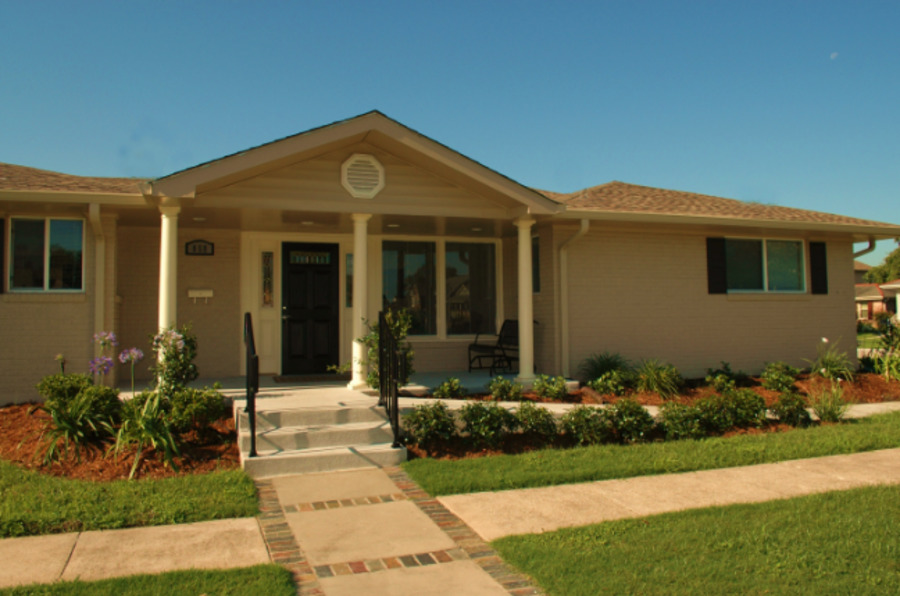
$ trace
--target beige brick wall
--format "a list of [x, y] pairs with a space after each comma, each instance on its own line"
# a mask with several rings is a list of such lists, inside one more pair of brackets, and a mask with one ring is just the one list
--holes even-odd
[[686, 377], [697, 377], [724, 360], [736, 370], [758, 373], [766, 361], [784, 360], [795, 366], [806, 366], [805, 359], [813, 359], [822, 336], [841, 343], [855, 361], [855, 324], [853, 313], [852, 243], [831, 240], [827, 244], [829, 295], [708, 295], [705, 236], [654, 232], [599, 230], [595, 228], [570, 248], [570, 314], [571, 364], [573, 372], [589, 354], [605, 351], [618, 352], [632, 360], [656, 358], [673, 363]]
[[[237, 230], [200, 230], [180, 228], [179, 232], [177, 321], [179, 326], [190, 323], [198, 338], [198, 353], [196, 362], [202, 378], [239, 376], [242, 323], [240, 310], [239, 275], [240, 234]], [[136, 370], [138, 379], [149, 379], [150, 349], [150, 336], [155, 332], [157, 324], [159, 250], [159, 228], [129, 227], [120, 229], [119, 280], [121, 339], [124, 346], [139, 346], [148, 356]], [[185, 242], [201, 239], [215, 243], [214, 256], [185, 256], [183, 249]], [[188, 299], [188, 289], [212, 289], [215, 296], [207, 301]]]

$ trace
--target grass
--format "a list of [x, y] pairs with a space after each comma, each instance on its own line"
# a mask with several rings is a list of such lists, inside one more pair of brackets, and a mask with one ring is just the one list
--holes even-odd
[[0, 459], [0, 537], [8, 537], [193, 522], [216, 519], [253, 516], [258, 513], [255, 487], [251, 479], [239, 470], [153, 480], [93, 482], [54, 477], [23, 469]]
[[55, 596], [118, 596], [122, 594], [164, 594], [168, 596], [227, 595], [262, 594], [269, 596], [292, 596], [297, 592], [290, 572], [277, 565], [271, 564], [228, 570], [197, 570], [169, 572], [156, 575], [145, 574], [90, 582], [74, 581], [0, 589], [0, 596], [50, 595]]
[[404, 468], [421, 487], [433, 496], [532, 487], [731, 467], [813, 457], [869, 451], [900, 446], [900, 411], [840, 424], [798, 429], [783, 433], [663, 442], [627, 446], [607, 445], [558, 450], [544, 450], [521, 454], [458, 460], [417, 459], [403, 464]]
[[861, 333], [857, 335], [857, 340], [858, 348], [870, 349], [880, 347], [880, 335], [876, 333]]
[[896, 530], [896, 521], [900, 515], [900, 485], [833, 492], [781, 501], [695, 510], [569, 529], [543, 534], [506, 537], [492, 543], [504, 559], [532, 577], [551, 595], [649, 594], [900, 594], [900, 534]]

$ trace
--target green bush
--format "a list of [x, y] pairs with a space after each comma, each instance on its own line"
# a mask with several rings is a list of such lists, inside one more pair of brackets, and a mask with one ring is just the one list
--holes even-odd
[[660, 424], [667, 440], [698, 439], [708, 436], [702, 423], [702, 416], [699, 408], [695, 406], [670, 402], [663, 405], [660, 411]]
[[135, 459], [128, 478], [133, 478], [140, 466], [144, 447], [151, 446], [157, 451], [163, 451], [166, 462], [173, 470], [179, 471], [173, 459], [179, 452], [168, 410], [159, 392], [145, 392], [123, 404], [121, 425], [116, 438], [116, 451], [120, 452], [123, 448], [134, 445], [136, 449]]
[[492, 397], [495, 401], [521, 401], [522, 398], [523, 388], [521, 384], [508, 380], [501, 376], [496, 376], [490, 382], [487, 387]]
[[828, 342], [827, 338], [823, 338], [819, 346], [816, 359], [810, 362], [811, 366], [811, 375], [820, 376], [830, 380], [852, 380], [854, 371], [849, 358], [845, 352], [838, 351], [837, 346]]
[[173, 430], [180, 433], [186, 432], [193, 429], [198, 430], [206, 429], [225, 414], [226, 410], [223, 396], [218, 390], [218, 385], [212, 388], [206, 387], [202, 389], [185, 388], [175, 391], [171, 396], [168, 412]]
[[763, 387], [770, 390], [780, 392], [792, 392], [794, 387], [794, 383], [800, 372], [798, 368], [793, 367], [782, 361], [766, 363], [764, 370], [761, 375], [762, 383]]
[[66, 401], [75, 397], [85, 388], [93, 386], [93, 380], [89, 375], [76, 373], [74, 374], [57, 374], [45, 376], [37, 385], [37, 390], [44, 399], [44, 406], [57, 407], [57, 403]]
[[580, 405], [565, 413], [560, 420], [560, 425], [567, 440], [571, 443], [578, 446], [593, 445], [609, 442], [615, 440], [609, 421], [601, 409]]
[[602, 395], [611, 395], [622, 396], [631, 385], [632, 381], [632, 373], [622, 370], [613, 370], [604, 373], [599, 377], [587, 383], [590, 388]]
[[832, 381], [829, 388], [816, 390], [811, 393], [810, 403], [813, 411], [820, 421], [825, 422], [839, 422], [844, 416], [850, 405], [843, 399], [843, 390], [839, 381]]
[[642, 360], [635, 372], [637, 390], [643, 392], [655, 392], [665, 399], [672, 397], [678, 393], [683, 382], [681, 375], [672, 364], [664, 364], [655, 359]]
[[[413, 357], [414, 353], [406, 339], [412, 324], [412, 315], [406, 307], [396, 310], [385, 310], [386, 322], [392, 333], [401, 351], [401, 357], [404, 361], [400, 371], [401, 375], [398, 384], [402, 386], [408, 383], [410, 376], [414, 373], [413, 364]], [[379, 365], [379, 327], [377, 321], [373, 324], [366, 320], [368, 331], [366, 335], [356, 340], [366, 346], [367, 354], [366, 360], [363, 364], [368, 365], [367, 383], [371, 388], [376, 390], [380, 388]]]
[[520, 404], [515, 413], [519, 426], [524, 434], [531, 437], [539, 440], [544, 443], [548, 443], [554, 440], [558, 434], [558, 428], [554, 415], [546, 408], [535, 406], [532, 402], [526, 401]]
[[631, 367], [627, 359], [617, 352], [611, 352], [605, 351], [599, 354], [593, 354], [584, 360], [579, 367], [579, 374], [582, 381], [587, 382], [601, 378], [604, 374], [612, 372], [628, 372]]
[[741, 371], [736, 372], [732, 371], [729, 363], [722, 361], [720, 369], [707, 369], [707, 375], [705, 378], [705, 382], [714, 388], [718, 393], [725, 393], [733, 390], [739, 386], [744, 386], [748, 383], [749, 379], [748, 375]]
[[712, 396], [698, 401], [696, 405], [699, 411], [701, 424], [707, 434], [721, 434], [733, 428], [750, 428], [762, 426], [766, 419], [766, 408], [764, 399], [750, 389], [741, 389], [728, 392], [724, 395]]
[[468, 393], [467, 389], [462, 386], [460, 380], [456, 378], [449, 378], [433, 390], [433, 397], [444, 399], [465, 397]]
[[634, 399], [622, 399], [606, 409], [604, 413], [610, 427], [618, 442], [629, 444], [648, 440], [655, 426], [654, 420], [647, 410]]
[[770, 409], [780, 422], [796, 427], [806, 427], [811, 423], [811, 419], [805, 399], [799, 394], [791, 392], [783, 392]]
[[435, 402], [430, 404], [417, 406], [413, 411], [403, 416], [402, 421], [405, 436], [425, 449], [430, 449], [441, 443], [446, 443], [457, 435], [457, 429], [453, 415], [443, 402]]
[[496, 404], [487, 405], [482, 402], [469, 402], [460, 411], [460, 417], [464, 424], [463, 432], [467, 433], [476, 446], [491, 448], [497, 448], [509, 432], [515, 431], [518, 427], [518, 420], [514, 414], [502, 407]]
[[165, 397], [169, 397], [176, 391], [184, 387], [199, 376], [199, 372], [194, 362], [197, 352], [197, 338], [189, 326], [183, 326], [180, 331], [170, 327], [158, 333], [151, 338], [153, 349], [158, 355], [152, 368], [154, 385]]
[[67, 392], [47, 401], [42, 406], [51, 418], [50, 425], [43, 435], [45, 440], [44, 463], [60, 458], [59, 443], [61, 439], [65, 455], [68, 456], [70, 444], [80, 447], [89, 445], [112, 437], [115, 432], [114, 428], [120, 418], [121, 408], [117, 390], [103, 386], [95, 386], [91, 384], [83, 387], [73, 398]]
[[551, 377], [541, 374], [536, 377], [533, 383], [532, 390], [541, 397], [558, 401], [564, 401], [568, 396], [568, 390], [565, 378], [561, 376]]

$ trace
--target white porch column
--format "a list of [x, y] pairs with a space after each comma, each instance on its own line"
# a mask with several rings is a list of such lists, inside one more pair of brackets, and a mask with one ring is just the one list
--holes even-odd
[[533, 219], [526, 217], [515, 220], [514, 224], [518, 229], [518, 311], [519, 333], [519, 375], [516, 380], [523, 385], [529, 385], [534, 379], [534, 340], [532, 267], [531, 228], [535, 223]]
[[352, 389], [360, 389], [366, 387], [366, 368], [364, 361], [367, 355], [365, 345], [355, 340], [366, 334], [364, 319], [367, 315], [368, 273], [367, 243], [368, 245], [367, 226], [372, 214], [353, 213], [352, 217], [354, 228], [353, 270], [352, 286], [353, 290], [352, 319], [352, 377], [348, 387]]
[[159, 289], [158, 326], [160, 330], [176, 324], [177, 304], [177, 284], [178, 216], [180, 212], [180, 206], [166, 205], [159, 207], [161, 215], [160, 266]]

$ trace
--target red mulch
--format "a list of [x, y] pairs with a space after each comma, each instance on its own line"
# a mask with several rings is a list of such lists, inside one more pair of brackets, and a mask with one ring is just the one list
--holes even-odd
[[[34, 403], [0, 407], [0, 458], [43, 473], [77, 479], [107, 481], [128, 478], [135, 455], [136, 449], [124, 450], [117, 455], [110, 451], [111, 443], [77, 451], [70, 445], [69, 456], [43, 466], [43, 454], [46, 448], [46, 440], [41, 436], [51, 418]], [[180, 469], [177, 473], [167, 466], [162, 456], [146, 448], [137, 478], [158, 478], [190, 474], [200, 474], [218, 470], [239, 468], [239, 459], [233, 418], [226, 416], [213, 423], [211, 430], [200, 436], [194, 430], [182, 436], [181, 456], [174, 459]]]

